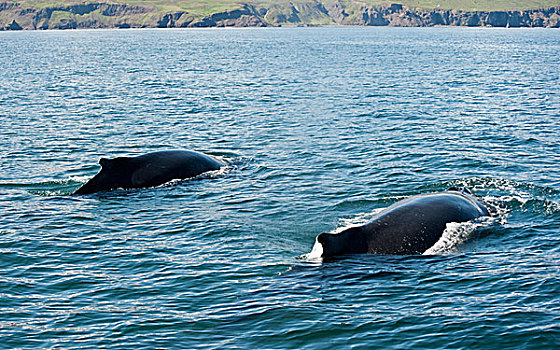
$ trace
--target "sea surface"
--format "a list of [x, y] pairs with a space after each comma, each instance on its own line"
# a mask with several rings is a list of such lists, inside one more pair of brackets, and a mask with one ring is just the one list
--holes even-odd
[[[27, 31], [0, 33], [0, 349], [551, 349], [560, 347], [560, 30], [548, 29], [420, 28], [330, 28]], [[467, 186], [487, 204], [494, 216], [447, 228], [443, 239], [421, 256], [356, 255], [325, 262], [309, 255], [319, 232], [332, 232], [367, 221], [381, 209], [409, 196], [447, 190], [451, 186]], [[191, 149], [210, 154], [228, 164], [223, 170], [149, 189], [123, 190], [80, 196], [71, 194], [99, 170], [98, 159], [172, 149]]]

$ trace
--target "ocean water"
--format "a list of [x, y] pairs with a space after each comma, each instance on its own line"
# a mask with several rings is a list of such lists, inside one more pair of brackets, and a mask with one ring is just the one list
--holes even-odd
[[[403, 28], [268, 28], [260, 29], [111, 30], [0, 32], [0, 348], [13, 349], [183, 348], [188, 349], [550, 349], [560, 347], [560, 31], [537, 29]], [[308, 257], [317, 235], [368, 221], [378, 211], [407, 196], [444, 190], [451, 186], [466, 186], [487, 202], [495, 216], [472, 223], [449, 226], [444, 238], [425, 254], [416, 256], [358, 255], [325, 262]], [[115, 191], [84, 196], [70, 195], [97, 172], [99, 157], [131, 156], [165, 149], [191, 149], [211, 154], [229, 164], [222, 171], [149, 189]]]

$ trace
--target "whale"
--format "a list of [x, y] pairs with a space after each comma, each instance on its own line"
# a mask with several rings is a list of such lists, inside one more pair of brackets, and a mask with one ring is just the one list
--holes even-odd
[[206, 154], [188, 150], [169, 150], [149, 153], [134, 157], [118, 157], [111, 159], [102, 158], [98, 161], [102, 168], [95, 176], [73, 193], [81, 195], [117, 189], [127, 189], [146, 188], [158, 186], [173, 180], [180, 180], [194, 177], [209, 171], [218, 170], [226, 164]]
[[421, 254], [433, 246], [442, 236], [447, 224], [467, 222], [485, 216], [489, 216], [489, 212], [485, 205], [466, 188], [453, 187], [444, 192], [417, 195], [397, 202], [377, 214], [369, 223], [359, 226], [350, 227], [338, 233], [321, 233], [316, 238], [316, 242], [322, 250], [321, 257], [326, 258], [352, 254], [371, 254], [408, 255]]

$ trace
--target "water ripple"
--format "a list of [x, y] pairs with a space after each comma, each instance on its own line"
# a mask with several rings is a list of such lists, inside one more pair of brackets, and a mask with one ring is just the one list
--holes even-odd
[[[560, 42], [556, 31], [447, 28], [269, 28], [265, 29], [0, 32], [0, 170], [0, 313], [0, 337], [5, 348], [265, 348], [269, 349], [366, 348], [554, 348], [558, 343], [560, 228], [558, 81]], [[323, 263], [298, 258], [312, 249], [316, 235], [369, 221], [378, 211], [407, 196], [444, 190], [453, 186], [467, 186], [487, 203], [496, 219], [450, 228], [447, 238], [427, 256], [351, 256]], [[194, 149], [223, 159], [228, 165], [224, 172], [144, 190], [120, 191], [80, 197], [69, 195], [99, 170], [98, 158], [140, 154], [165, 149]]]

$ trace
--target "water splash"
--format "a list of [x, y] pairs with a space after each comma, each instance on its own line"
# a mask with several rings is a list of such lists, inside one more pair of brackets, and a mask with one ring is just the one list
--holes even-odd
[[308, 262], [322, 262], [323, 247], [322, 246], [315, 238], [315, 242], [311, 252], [308, 253], [301, 256], [299, 258]]
[[454, 251], [456, 247], [463, 243], [465, 243], [476, 229], [483, 226], [483, 225], [471, 222], [457, 223], [453, 222], [447, 224], [441, 238], [430, 248], [423, 253], [423, 255], [441, 255], [450, 253]]

